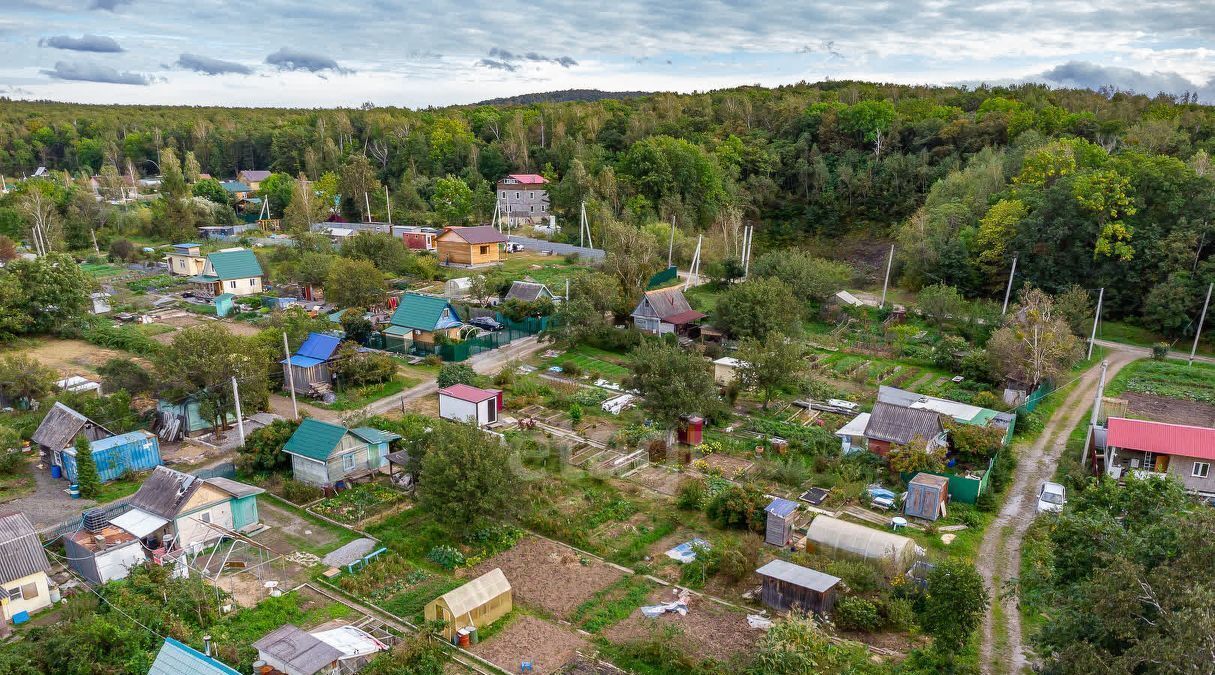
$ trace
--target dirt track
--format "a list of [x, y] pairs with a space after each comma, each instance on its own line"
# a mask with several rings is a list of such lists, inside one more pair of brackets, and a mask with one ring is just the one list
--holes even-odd
[[[1101, 370], [1099, 366], [1088, 370], [1048, 421], [1043, 431], [1032, 444], [1020, 447], [1014, 483], [998, 516], [987, 529], [980, 548], [976, 566], [985, 579], [994, 603], [1001, 603], [1003, 621], [997, 626], [990, 608], [984, 621], [981, 654], [981, 666], [984, 673], [1019, 673], [1025, 670], [1028, 664], [1021, 628], [1019, 611], [1015, 597], [1001, 598], [1005, 583], [1019, 575], [1022, 539], [1036, 514], [1036, 491], [1042, 482], [1053, 476], [1072, 430], [1089, 416]], [[1124, 366], [1143, 355], [1111, 347], [1108, 358], [1107, 383]], [[1002, 633], [998, 646], [996, 637]]]

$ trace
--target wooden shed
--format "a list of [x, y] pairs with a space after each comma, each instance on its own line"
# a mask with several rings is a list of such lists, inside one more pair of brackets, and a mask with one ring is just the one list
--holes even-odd
[[477, 267], [502, 263], [501, 245], [507, 242], [506, 237], [490, 226], [448, 227], [435, 239], [440, 263], [446, 266]]
[[495, 568], [485, 574], [437, 598], [426, 605], [424, 609], [425, 620], [438, 620], [447, 622], [441, 633], [450, 641], [460, 629], [471, 625], [481, 629], [510, 612], [513, 607], [513, 591], [501, 568]]
[[946, 477], [920, 472], [908, 484], [908, 489], [904, 507], [904, 511], [906, 515], [933, 521], [946, 515], [946, 504], [949, 493], [949, 481]]
[[795, 502], [781, 498], [775, 498], [765, 509], [767, 516], [765, 538], [766, 543], [778, 546], [783, 546], [789, 542], [793, 528], [793, 518], [797, 511], [798, 506]]
[[825, 615], [832, 611], [836, 600], [837, 590], [840, 578], [778, 559], [774, 559], [756, 571], [762, 578], [761, 599], [766, 606], [778, 610], [799, 609]]

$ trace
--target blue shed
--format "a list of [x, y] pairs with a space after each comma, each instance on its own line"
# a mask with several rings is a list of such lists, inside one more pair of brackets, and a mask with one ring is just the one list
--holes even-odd
[[222, 318], [227, 316], [233, 309], [235, 296], [230, 293], [224, 293], [215, 297], [213, 302], [216, 310], [216, 315]]
[[[126, 472], [151, 470], [162, 463], [158, 440], [155, 435], [143, 430], [139, 430], [91, 442], [90, 447], [100, 481], [106, 482], [118, 479]], [[76, 449], [73, 447], [63, 450], [64, 473], [69, 481], [77, 482]]]

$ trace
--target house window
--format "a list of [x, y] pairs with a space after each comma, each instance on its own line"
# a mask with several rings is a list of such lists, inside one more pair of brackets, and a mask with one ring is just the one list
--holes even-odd
[[481, 246], [480, 249], [480, 253], [481, 255], [485, 255], [489, 253], [489, 246]]
[[256, 286], [256, 279], [250, 279], [250, 286]]
[[235, 281], [230, 281], [230, 288], [235, 289], [237, 288], [237, 282]]
[[515, 197], [516, 200], [520, 199], [521, 195], [521, 193], [520, 192], [516, 192]]
[[446, 308], [442, 310], [440, 319], [446, 320], [450, 318], [450, 309]]
[[507, 192], [505, 191], [501, 191], [500, 194], [500, 198], [505, 200], [507, 197]]
[[535, 209], [535, 206], [533, 205], [531, 206], [529, 206], [529, 212], [534, 213]]
[[36, 583], [29, 583], [10, 590], [10, 594], [14, 596], [18, 596], [23, 600], [32, 600], [39, 597], [38, 587]]
[[201, 514], [200, 517], [201, 522], [206, 523], [211, 523], [211, 513], [208, 511]]
[[529, 200], [532, 199], [534, 199], [534, 192], [529, 192]]
[[343, 470], [348, 472], [355, 468], [355, 458], [354, 453], [349, 453], [342, 456], [342, 462]]
[[1206, 462], [1195, 462], [1192, 467], [1192, 477], [1205, 478], [1209, 477], [1210, 463]]

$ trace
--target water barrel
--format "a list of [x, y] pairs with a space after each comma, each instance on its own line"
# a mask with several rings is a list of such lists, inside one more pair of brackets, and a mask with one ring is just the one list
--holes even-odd
[[60, 479], [62, 476], [62, 468], [58, 465], [52, 465], [51, 467], [50, 474], [53, 479]]
[[71, 484], [68, 491], [69, 495], [72, 499], [80, 499], [80, 493], [78, 484]]

